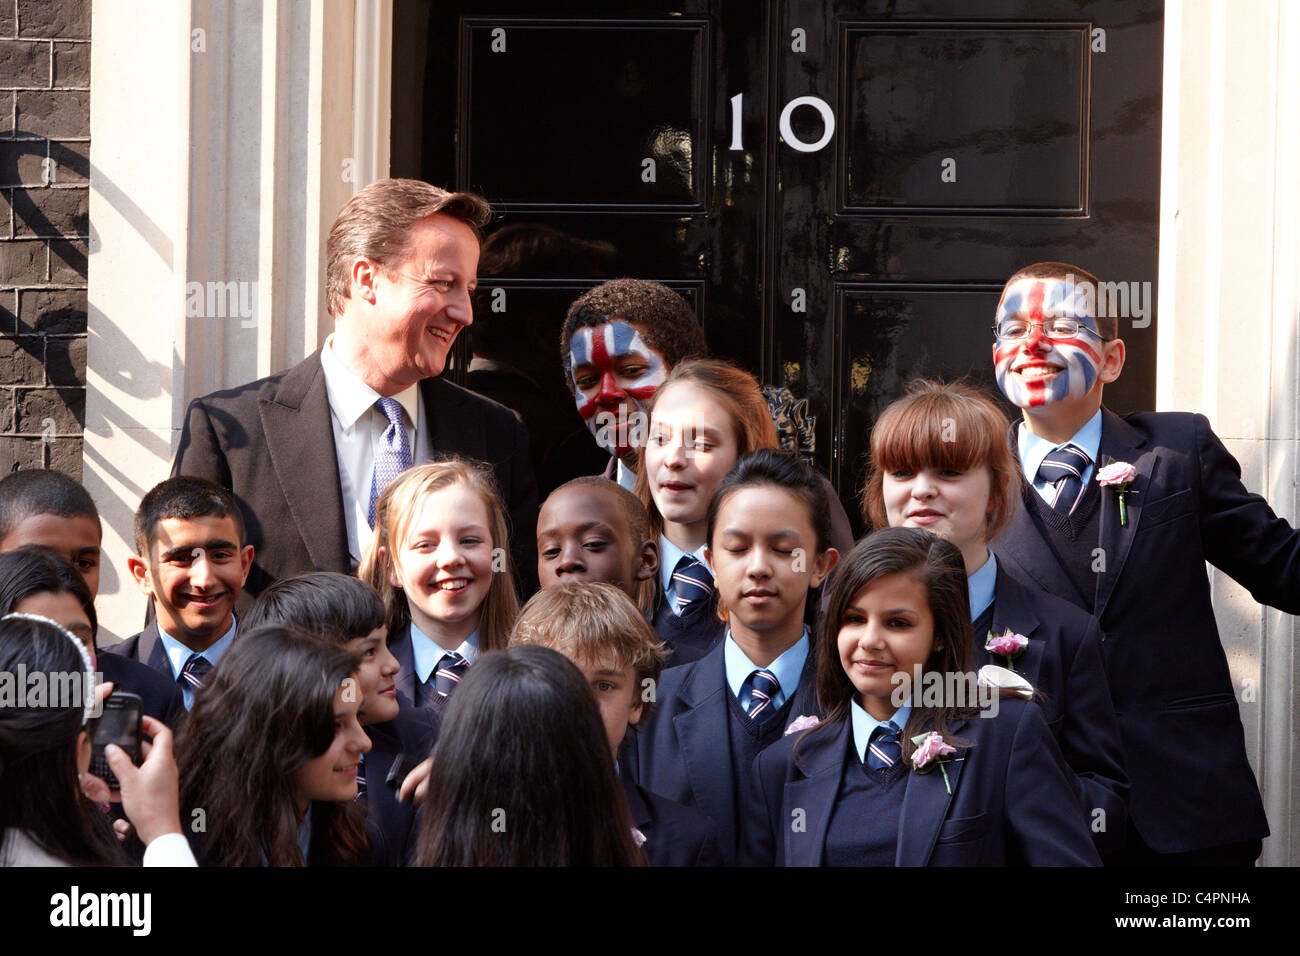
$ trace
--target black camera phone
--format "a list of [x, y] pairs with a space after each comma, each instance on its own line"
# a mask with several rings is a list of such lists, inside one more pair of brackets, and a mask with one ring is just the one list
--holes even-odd
[[123, 749], [135, 765], [139, 765], [141, 757], [141, 726], [142, 700], [140, 696], [129, 692], [114, 692], [103, 702], [102, 713], [93, 740], [90, 772], [103, 779], [110, 789], [115, 791], [119, 789], [119, 782], [109, 767], [104, 750], [107, 744], [114, 743]]

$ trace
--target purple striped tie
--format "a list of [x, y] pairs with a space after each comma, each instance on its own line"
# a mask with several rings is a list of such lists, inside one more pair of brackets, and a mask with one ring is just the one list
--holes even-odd
[[394, 398], [380, 398], [375, 404], [388, 420], [389, 424], [382, 434], [374, 462], [368, 514], [369, 527], [374, 528], [377, 500], [389, 483], [412, 464], [412, 453], [403, 420], [402, 407]]
[[213, 666], [207, 659], [197, 654], [193, 654], [186, 660], [179, 678], [187, 684], [192, 691], [200, 690]]

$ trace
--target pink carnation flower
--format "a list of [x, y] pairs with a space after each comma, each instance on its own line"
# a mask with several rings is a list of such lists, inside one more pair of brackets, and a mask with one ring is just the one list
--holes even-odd
[[1097, 482], [1103, 486], [1124, 486], [1132, 482], [1137, 477], [1137, 472], [1134, 466], [1126, 462], [1118, 461], [1102, 467], [1097, 473]]
[[1020, 654], [1028, 645], [1028, 637], [1012, 633], [1009, 630], [1000, 636], [990, 636], [986, 642], [985, 649], [994, 654], [1010, 657]]
[[633, 826], [632, 830], [632, 834], [635, 844], [639, 847], [643, 845], [646, 841], [645, 835], [637, 828]]
[[941, 735], [935, 731], [930, 731], [920, 742], [914, 751], [911, 758], [914, 767], [919, 770], [938, 757], [956, 753], [956, 748], [946, 743]]
[[788, 735], [802, 731], [819, 725], [820, 721], [818, 717], [814, 715], [801, 715], [791, 722], [787, 727], [784, 733]]

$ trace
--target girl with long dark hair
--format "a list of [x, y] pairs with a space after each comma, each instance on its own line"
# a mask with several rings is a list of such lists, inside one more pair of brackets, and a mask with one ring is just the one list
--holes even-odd
[[188, 819], [193, 819], [198, 856], [204, 865], [246, 866], [365, 865], [371, 854], [362, 808], [355, 805], [357, 764], [371, 744], [356, 719], [361, 696], [356, 677], [357, 660], [348, 652], [286, 627], [268, 625], [243, 633], [204, 683], [177, 741], [181, 804]]
[[470, 671], [448, 704], [432, 761], [417, 857], [420, 866], [634, 866], [646, 863], [633, 838], [631, 820], [617, 779], [600, 712], [581, 672], [560, 653], [540, 646], [523, 646], [485, 656]]

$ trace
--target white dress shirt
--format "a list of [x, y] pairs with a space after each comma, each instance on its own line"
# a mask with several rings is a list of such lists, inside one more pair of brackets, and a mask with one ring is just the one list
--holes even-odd
[[[357, 565], [372, 534], [369, 524], [369, 508], [375, 456], [389, 419], [374, 405], [382, 396], [347, 368], [333, 351], [331, 333], [320, 353], [330, 411], [350, 558]], [[392, 396], [402, 407], [413, 464], [430, 460], [431, 456], [427, 423], [421, 423], [421, 401], [418, 383]]]

